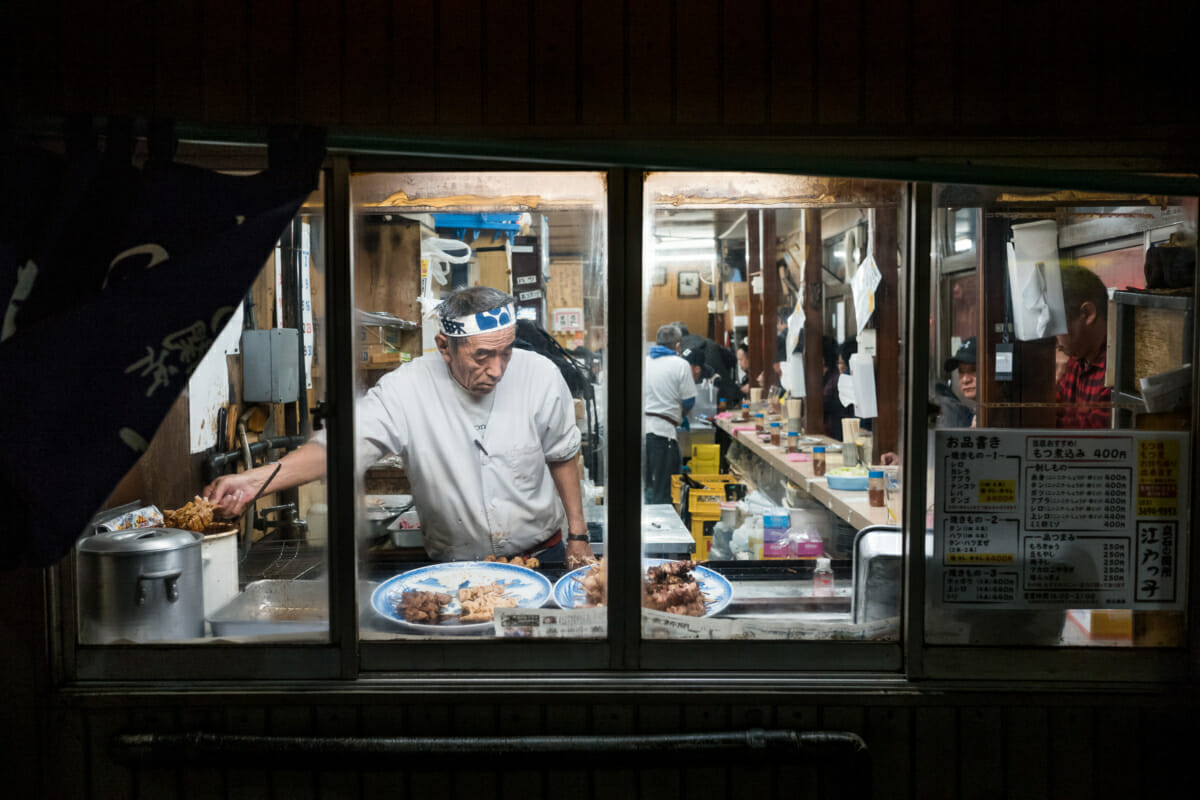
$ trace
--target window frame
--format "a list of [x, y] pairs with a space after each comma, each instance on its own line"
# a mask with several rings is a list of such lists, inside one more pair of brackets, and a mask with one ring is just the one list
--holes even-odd
[[[1188, 645], [1175, 649], [1044, 648], [937, 646], [924, 644], [925, 543], [923, 502], [927, 451], [924, 425], [910, 424], [927, 416], [931, 255], [934, 181], [999, 186], [1099, 186], [1131, 192], [1157, 187], [1172, 195], [1200, 196], [1198, 180], [1108, 172], [1096, 174], [980, 167], [971, 169], [876, 162], [826, 162], [811, 157], [781, 158], [772, 169], [731, 151], [710, 158], [704, 169], [793, 172], [817, 175], [869, 175], [909, 181], [904, 329], [907, 340], [904, 391], [905, 542], [905, 580], [901, 643], [657, 642], [640, 640], [640, 606], [635, 602], [609, 604], [609, 637], [603, 642], [504, 641], [375, 643], [357, 640], [356, 558], [354, 537], [340, 537], [330, 546], [330, 642], [310, 645], [80, 645], [76, 643], [74, 571], [70, 558], [45, 572], [54, 665], [59, 680], [89, 685], [146, 681], [232, 681], [249, 686], [281, 680], [421, 679], [451, 662], [471, 685], [513, 687], [512, 671], [538, 674], [518, 678], [525, 689], [580, 691], [579, 678], [592, 673], [595, 687], [674, 685], [682, 672], [697, 690], [721, 691], [784, 682], [824, 689], [910, 687], [929, 681], [1020, 681], [1031, 687], [1043, 681], [1089, 686], [1117, 681], [1156, 683], [1195, 676], [1191, 655], [1198, 650], [1200, 592], [1192, 591], [1188, 601]], [[556, 169], [606, 171], [608, 182], [608, 287], [609, 363], [607, 392], [609, 474], [640, 474], [640, 357], [642, 298], [633, 309], [613, 300], [642, 295], [642, 172], [635, 157], [583, 164], [552, 158]], [[331, 407], [340, 418], [330, 424], [353, 430], [353, 344], [349, 180], [352, 170], [548, 169], [545, 163], [359, 154], [333, 154], [326, 162], [327, 341]], [[331, 434], [329, 492], [330, 526], [353, 531], [354, 470], [338, 469], [354, 462], [350, 439]], [[639, 537], [621, 537], [609, 546], [621, 567], [610, 574], [610, 592], [636, 599], [640, 553]], [[639, 487], [609, 495], [609, 530], [638, 528]], [[1194, 463], [1200, 410], [1193, 409], [1190, 448], [1193, 498], [1200, 486]], [[1196, 577], [1200, 548], [1193, 547], [1187, 574]], [[430, 691], [444, 691], [444, 684], [425, 680]], [[685, 670], [680, 664], [703, 664], [703, 669]], [[392, 652], [412, 646], [413, 655]]]

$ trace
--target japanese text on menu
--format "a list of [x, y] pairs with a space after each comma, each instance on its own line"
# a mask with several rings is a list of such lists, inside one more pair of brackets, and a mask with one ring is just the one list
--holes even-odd
[[985, 429], [971, 432], [937, 431], [936, 443], [938, 467], [935, 491], [933, 584], [943, 605], [995, 609], [1094, 608], [1181, 609], [1186, 542], [1187, 487], [1186, 434], [1148, 431], [1056, 433]]

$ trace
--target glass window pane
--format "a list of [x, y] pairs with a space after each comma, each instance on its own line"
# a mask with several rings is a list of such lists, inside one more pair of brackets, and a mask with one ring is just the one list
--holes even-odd
[[602, 446], [604, 353], [606, 349], [606, 177], [600, 173], [360, 173], [351, 178], [353, 255], [357, 336], [357, 454], [361, 471], [356, 532], [360, 565], [360, 632], [363, 639], [438, 638], [465, 633], [526, 637], [604, 637], [606, 628], [603, 598], [583, 598], [579, 571], [604, 553], [605, 454]]
[[[1196, 238], [1170, 233], [1195, 229], [1196, 199], [943, 185], [935, 190], [934, 241], [955, 241], [936, 234], [941, 225], [955, 225], [965, 209], [974, 209], [982, 220], [973, 247], [980, 258], [967, 274], [953, 247], [934, 248], [932, 285], [949, 287], [933, 310], [937, 346], [930, 377], [936, 407], [930, 413], [927, 563], [926, 636], [928, 643], [1067, 646], [1178, 646], [1184, 643], [1186, 594], [1181, 566], [1187, 562], [1192, 316]], [[964, 330], [963, 276], [972, 278], [976, 316]]]
[[653, 173], [646, 176], [643, 243], [645, 288], [642, 550], [644, 557], [643, 637], [886, 640], [898, 638], [901, 588], [900, 421], [903, 416], [901, 319], [903, 187], [898, 183], [739, 173]]
[[[94, 521], [96, 530], [122, 532], [100, 552], [81, 546], [77, 555], [80, 643], [117, 641], [228, 642], [327, 642], [329, 638], [325, 504], [321, 483], [285, 489], [270, 483], [233, 518], [203, 501], [214, 482], [236, 480], [252, 467], [269, 476], [268, 464], [295, 450], [311, 433], [310, 411], [328, 395], [323, 376], [325, 303], [324, 188], [311, 195], [282, 236], [241, 304], [227, 310], [223, 327], [139, 461], [114, 492]], [[161, 536], [132, 535], [149, 520], [145, 512], [160, 513], [163, 527], [203, 533], [198, 549], [175, 530]], [[199, 587], [189, 578], [199, 572]]]

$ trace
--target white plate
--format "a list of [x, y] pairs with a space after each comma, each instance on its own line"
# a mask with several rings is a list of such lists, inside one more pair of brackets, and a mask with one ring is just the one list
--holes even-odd
[[[715, 615], [728, 606], [732, 599], [732, 586], [724, 576], [704, 566], [698, 565], [691, 570], [705, 600], [706, 617]], [[554, 584], [553, 596], [557, 605], [565, 610], [582, 607], [585, 596], [580, 580], [591, 567], [587, 566], [566, 573]], [[671, 559], [643, 559], [643, 569], [668, 563]]]
[[493, 621], [463, 624], [453, 617], [437, 624], [407, 622], [396, 609], [395, 602], [405, 590], [414, 590], [448, 593], [453, 599], [446, 609], [448, 614], [458, 614], [461, 610], [456, 594], [460, 588], [498, 583], [505, 587], [505, 596], [516, 599], [519, 607], [534, 608], [541, 607], [551, 595], [551, 584], [547, 578], [534, 570], [505, 563], [477, 561], [473, 562], [449, 562], [425, 566], [397, 575], [381, 584], [372, 593], [371, 604], [376, 613], [410, 630], [434, 634], [479, 633], [494, 630]]

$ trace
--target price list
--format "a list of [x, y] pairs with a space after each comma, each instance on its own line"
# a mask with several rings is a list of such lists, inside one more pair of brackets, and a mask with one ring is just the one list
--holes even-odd
[[1171, 609], [1181, 607], [1180, 565], [1186, 563], [1184, 528], [1187, 480], [1182, 433], [1126, 431], [1071, 432], [986, 429], [972, 432], [938, 431], [935, 440], [938, 469], [935, 483], [934, 548], [929, 586], [945, 605], [1001, 609], [1070, 608]]

